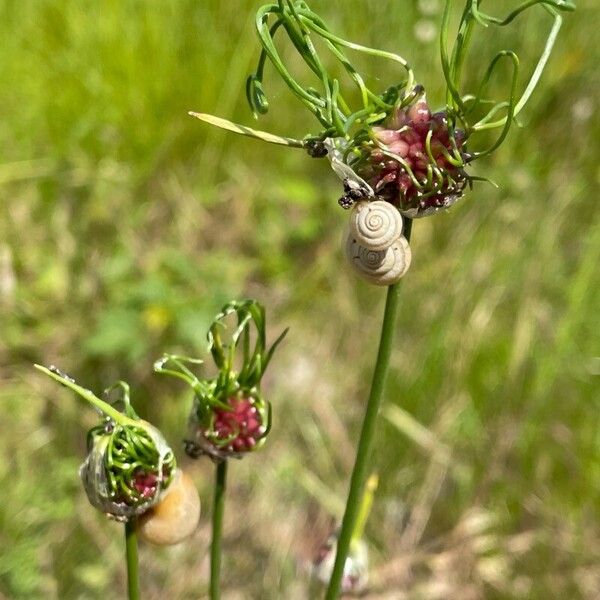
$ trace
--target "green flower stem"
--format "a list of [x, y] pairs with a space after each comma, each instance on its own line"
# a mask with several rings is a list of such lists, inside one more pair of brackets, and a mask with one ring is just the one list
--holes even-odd
[[125, 523], [125, 536], [126, 554], [127, 574], [128, 600], [139, 600], [140, 596], [138, 566], [138, 553], [136, 527], [136, 519], [134, 518]]
[[210, 600], [220, 600], [220, 577], [221, 555], [222, 527], [224, 511], [224, 504], [226, 487], [227, 467], [227, 460], [224, 460], [216, 466], [215, 486], [213, 507], [212, 526], [211, 562], [210, 573]]
[[[388, 370], [392, 347], [399, 302], [400, 282], [388, 288], [378, 353], [369, 396], [361, 432], [344, 515], [338, 540], [336, 558], [329, 584], [325, 597], [326, 600], [335, 600], [339, 597], [344, 568], [350, 548], [352, 536], [355, 530], [361, 507], [365, 482], [367, 478], [377, 418], [382, 400], [385, 381]], [[410, 241], [412, 219], [405, 219], [405, 238]]]

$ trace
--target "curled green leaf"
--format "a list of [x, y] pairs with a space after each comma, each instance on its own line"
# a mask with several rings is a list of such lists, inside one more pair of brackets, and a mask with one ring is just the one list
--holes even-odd
[[261, 82], [256, 75], [251, 75], [247, 78], [246, 89], [246, 96], [254, 115], [263, 114], [263, 115], [267, 113], [269, 109], [269, 104]]

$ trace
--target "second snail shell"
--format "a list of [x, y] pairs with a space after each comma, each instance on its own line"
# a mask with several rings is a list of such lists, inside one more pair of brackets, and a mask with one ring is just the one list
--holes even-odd
[[351, 212], [349, 232], [346, 242], [345, 249], [347, 258], [357, 273], [364, 279], [376, 285], [387, 286], [394, 284], [407, 272], [411, 262], [411, 251], [407, 240], [402, 235], [403, 221], [399, 211], [389, 202], [380, 200], [358, 202]]
[[200, 515], [200, 501], [197, 490], [191, 478], [179, 469], [175, 473], [173, 480], [158, 503], [138, 518], [138, 531], [142, 539], [152, 544], [161, 546], [177, 544], [193, 534], [197, 527]]
[[400, 212], [389, 202], [382, 200], [363, 201], [356, 204], [352, 211], [350, 219], [350, 232], [361, 246], [371, 250], [382, 251], [390, 247], [402, 235], [403, 221]]
[[349, 261], [359, 275], [366, 280], [376, 285], [387, 286], [397, 283], [407, 271], [410, 265], [412, 256], [408, 242], [404, 237], [400, 237], [385, 250], [371, 250], [360, 245], [351, 232], [346, 241], [346, 255]]

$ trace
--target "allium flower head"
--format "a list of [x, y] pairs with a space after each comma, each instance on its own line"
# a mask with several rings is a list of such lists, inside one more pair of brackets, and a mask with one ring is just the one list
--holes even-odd
[[359, 146], [360, 158], [349, 165], [372, 187], [375, 195], [392, 203], [404, 214], [411, 217], [422, 216], [450, 206], [462, 196], [467, 180], [464, 168], [468, 157], [465, 151], [465, 134], [460, 130], [453, 130], [445, 112], [431, 113], [424, 93], [409, 106], [397, 109], [385, 122], [372, 128], [370, 139]]
[[214, 411], [213, 431], [205, 433], [214, 437], [216, 443], [221, 443], [225, 441], [231, 441], [227, 447], [228, 451], [236, 451], [240, 452], [252, 450], [261, 439], [266, 430], [263, 424], [263, 417], [258, 411], [256, 399], [242, 394], [238, 396], [232, 396], [226, 400], [229, 409], [217, 408]]
[[113, 518], [123, 521], [142, 514], [159, 502], [162, 494], [170, 485], [176, 470], [176, 462], [173, 452], [158, 429], [138, 417], [130, 404], [129, 395], [129, 386], [123, 382], [116, 383], [107, 393], [118, 387], [122, 393], [123, 412], [119, 411], [112, 405], [97, 397], [90, 391], [78, 385], [69, 377], [54, 367], [48, 369], [35, 365], [38, 369], [75, 392], [105, 414], [104, 422], [88, 431], [88, 454], [80, 469], [80, 475], [87, 497], [92, 505]]
[[270, 427], [270, 406], [259, 393], [241, 390], [237, 393], [225, 399], [223, 404], [207, 406], [202, 404], [203, 398], [196, 396], [190, 418], [189, 436], [185, 442], [187, 455], [195, 458], [205, 454], [218, 461], [229, 457], [242, 458], [246, 453], [259, 449], [264, 443]]
[[130, 517], [144, 513], [158, 502], [162, 493], [169, 486], [176, 466], [173, 453], [158, 430], [147, 422], [140, 421], [139, 426], [125, 425], [118, 425], [108, 422], [91, 430], [88, 436], [88, 456], [79, 471], [86, 493], [91, 504], [103, 512], [120, 520], [126, 520]]
[[[167, 354], [155, 363], [155, 370], [160, 373], [173, 375], [187, 382], [194, 391], [194, 402], [189, 421], [189, 435], [185, 442], [186, 453], [194, 459], [206, 454], [216, 461], [232, 457], [239, 458], [263, 446], [269, 431], [271, 419], [271, 407], [262, 394], [260, 388], [261, 379], [270, 361], [274, 351], [287, 332], [283, 332], [269, 349], [266, 345], [265, 314], [264, 308], [254, 300], [227, 303], [213, 321], [208, 334], [208, 349], [218, 371], [215, 378], [199, 378], [189, 369], [188, 364], [202, 364], [200, 360]], [[231, 327], [226, 327], [229, 320], [235, 321]]]
[[[574, 10], [574, 4], [568, 0], [532, 0], [523, 2], [502, 17], [482, 12], [480, 0], [466, 0], [457, 28], [453, 33], [452, 1], [446, 0], [440, 28], [440, 60], [446, 91], [441, 109], [433, 114], [409, 60], [395, 53], [365, 46], [333, 32], [322, 17], [310, 8], [306, 0], [287, 0], [265, 5], [258, 10], [255, 23], [261, 49], [256, 70], [248, 77], [246, 89], [248, 103], [255, 117], [268, 113], [270, 106], [264, 81], [267, 61], [296, 98], [319, 121], [320, 131], [295, 139], [257, 130], [210, 115], [195, 112], [191, 115], [215, 126], [278, 145], [303, 149], [313, 158], [332, 157], [326, 146], [332, 139], [337, 150], [344, 148], [340, 160], [370, 187], [371, 195], [391, 202], [407, 217], [421, 217], [451, 206], [463, 195], [466, 185], [483, 178], [465, 173], [465, 165], [495, 151], [504, 141], [517, 116], [527, 103], [544, 70], [562, 23], [561, 13]], [[511, 25], [521, 14], [540, 7], [553, 23], [528, 82], [519, 81], [520, 60], [513, 50], [502, 50], [488, 57], [473, 54], [472, 42], [476, 30], [489, 33]], [[287, 56], [279, 51], [280, 38], [285, 35], [309, 73], [316, 74], [320, 84], [308, 87], [287, 64]], [[503, 63], [509, 68], [505, 94], [495, 99], [491, 97], [490, 83]], [[365, 199], [364, 191], [348, 184], [344, 177], [344, 194], [338, 203], [344, 208], [351, 208], [353, 201]], [[378, 58], [376, 72], [360, 73], [352, 58], [354, 52]], [[465, 143], [468, 137], [470, 146], [477, 146], [478, 133], [493, 130], [500, 132], [489, 147], [466, 153]], [[389, 75], [396, 83], [384, 89], [371, 89], [366, 83], [383, 80]], [[479, 81], [473, 85], [474, 77], [465, 77], [469, 55], [475, 71], [480, 73]], [[329, 59], [338, 62], [338, 70], [329, 70]], [[357, 93], [350, 95], [346, 84], [351, 82]], [[320, 56], [321, 48], [330, 56]], [[339, 69], [344, 71], [345, 77], [339, 77]]]

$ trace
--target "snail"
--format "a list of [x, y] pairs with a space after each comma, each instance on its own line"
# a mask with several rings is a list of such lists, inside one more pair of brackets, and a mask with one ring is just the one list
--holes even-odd
[[200, 501], [198, 493], [192, 479], [178, 468], [170, 485], [163, 495], [158, 503], [141, 515], [138, 519], [138, 532], [141, 539], [152, 544], [161, 546], [177, 544], [193, 534], [197, 527], [200, 515]]
[[386, 201], [376, 200], [371, 202], [359, 202], [353, 209], [350, 221], [350, 230], [346, 242], [346, 256], [357, 273], [366, 280], [376, 285], [387, 286], [397, 283], [402, 276], [407, 272], [411, 261], [411, 251], [407, 240], [402, 235], [402, 218], [398, 210]]
[[390, 247], [402, 234], [403, 221], [399, 211], [387, 201], [377, 200], [371, 202], [363, 201], [356, 204], [352, 212], [350, 220], [350, 231], [353, 237], [358, 241], [359, 245], [370, 250], [383, 251]]

